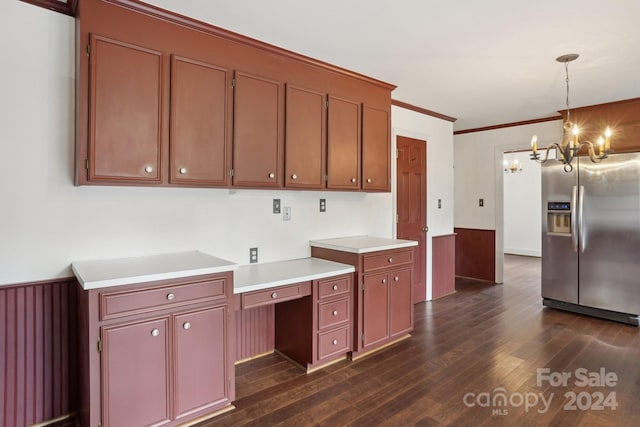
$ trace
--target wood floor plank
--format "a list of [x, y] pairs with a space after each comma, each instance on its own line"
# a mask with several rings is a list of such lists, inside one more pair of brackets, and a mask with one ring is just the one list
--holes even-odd
[[[640, 426], [640, 333], [639, 328], [542, 307], [540, 293], [540, 261], [537, 257], [505, 256], [504, 284], [500, 285], [460, 278], [456, 280], [456, 293], [432, 302], [418, 304], [414, 307], [415, 327], [411, 338], [386, 349], [355, 361], [343, 361], [308, 375], [274, 353], [236, 366], [236, 410], [202, 423], [197, 427], [238, 426], [423, 426], [596, 426]], [[551, 386], [547, 380], [538, 386], [538, 369], [547, 369], [551, 372], [575, 374], [576, 369], [583, 368], [596, 373], [601, 367], [618, 375], [619, 379], [615, 387], [578, 387], [573, 377], [563, 386]], [[618, 408], [567, 410], [565, 393], [589, 393], [599, 392], [615, 392]], [[518, 402], [517, 396], [542, 396], [551, 402], [544, 412], [542, 404], [528, 408]], [[485, 392], [492, 400], [502, 389], [513, 401], [504, 406], [483, 403], [480, 394]]]

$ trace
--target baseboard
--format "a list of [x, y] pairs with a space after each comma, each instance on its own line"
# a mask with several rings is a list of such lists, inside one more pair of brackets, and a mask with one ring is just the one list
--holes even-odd
[[504, 254], [519, 255], [523, 256], [536, 257], [541, 257], [541, 251], [531, 250], [527, 249], [505, 248], [504, 249]]
[[75, 411], [74, 413], [70, 413], [56, 418], [38, 423], [30, 425], [29, 427], [76, 427], [75, 416]]

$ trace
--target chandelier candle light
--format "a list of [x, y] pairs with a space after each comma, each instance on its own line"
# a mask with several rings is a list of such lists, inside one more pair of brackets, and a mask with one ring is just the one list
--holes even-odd
[[530, 158], [542, 164], [548, 160], [549, 150], [555, 149], [557, 160], [563, 162], [565, 172], [571, 172], [573, 168], [572, 163], [573, 159], [583, 147], [587, 147], [589, 157], [592, 162], [597, 163], [606, 158], [611, 151], [610, 140], [612, 132], [608, 125], [604, 132], [604, 138], [600, 136], [597, 142], [597, 155], [595, 145], [589, 141], [579, 141], [580, 130], [577, 124], [571, 122], [569, 102], [569, 79], [568, 64], [578, 58], [579, 54], [566, 54], [555, 59], [557, 61], [565, 64], [566, 84], [566, 96], [567, 118], [563, 125], [563, 139], [561, 143], [553, 143], [539, 151], [545, 151], [544, 159], [542, 159], [537, 146], [537, 135], [533, 135], [531, 142], [532, 152]]

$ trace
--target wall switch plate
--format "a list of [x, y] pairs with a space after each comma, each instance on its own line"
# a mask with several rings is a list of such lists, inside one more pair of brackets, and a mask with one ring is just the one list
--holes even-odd
[[441, 209], [442, 208], [441, 199], [438, 199], [437, 205], [438, 209]]
[[291, 207], [284, 207], [283, 210], [283, 221], [290, 221], [292, 218]]
[[273, 199], [273, 214], [280, 214], [281, 212], [281, 206], [280, 199]]
[[258, 261], [258, 248], [256, 247], [252, 248], [250, 248], [250, 263], [257, 263]]
[[483, 207], [484, 205], [484, 200], [485, 199], [481, 198], [479, 200], [479, 207]]
[[319, 211], [322, 212], [326, 212], [326, 199], [321, 198], [319, 202]]

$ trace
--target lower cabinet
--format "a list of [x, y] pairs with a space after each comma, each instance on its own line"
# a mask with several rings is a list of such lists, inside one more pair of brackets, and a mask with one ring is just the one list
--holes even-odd
[[339, 276], [313, 281], [311, 295], [301, 298], [275, 304], [275, 347], [278, 352], [297, 364], [308, 372], [341, 358], [345, 358], [347, 354], [353, 349], [352, 329], [352, 306], [353, 273]]
[[355, 269], [355, 288], [353, 294], [354, 334], [352, 358], [358, 357], [408, 335], [413, 328], [413, 312], [412, 293], [414, 253], [413, 248], [409, 248], [375, 251], [362, 254], [317, 247], [312, 247], [312, 256], [353, 265]]
[[215, 412], [229, 406], [234, 397], [234, 360], [230, 338], [229, 297], [232, 291], [232, 275], [225, 274], [220, 276], [203, 276], [181, 280], [85, 291], [79, 288], [80, 362], [83, 393], [80, 415], [81, 425], [109, 427], [177, 425]]

